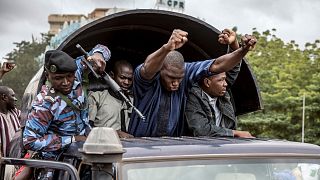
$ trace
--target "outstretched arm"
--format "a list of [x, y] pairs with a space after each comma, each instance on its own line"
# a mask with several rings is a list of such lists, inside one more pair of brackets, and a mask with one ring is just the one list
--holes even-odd
[[238, 64], [242, 60], [249, 50], [255, 49], [254, 48], [257, 41], [255, 37], [250, 35], [247, 35], [247, 34], [241, 38], [242, 43], [242, 47], [228, 54], [226, 54], [217, 58], [214, 63], [210, 66], [210, 71], [216, 73], [226, 72], [230, 70]]
[[160, 71], [163, 65], [164, 60], [167, 54], [171, 51], [179, 48], [183, 46], [187, 41], [187, 37], [188, 33], [184, 31], [177, 29], [175, 29], [172, 33], [170, 38], [166, 44], [165, 44], [159, 49], [148, 56], [145, 61], [141, 69], [140, 73], [141, 77], [147, 80], [149, 80], [153, 78], [156, 74], [156, 73]]
[[[237, 38], [236, 32], [230, 29], [224, 29], [218, 37], [218, 41], [219, 43], [229, 45], [229, 46], [233, 51], [239, 49], [240, 47]], [[228, 85], [232, 85], [235, 81], [240, 71], [241, 65], [241, 60], [237, 65], [227, 72], [226, 71]]]

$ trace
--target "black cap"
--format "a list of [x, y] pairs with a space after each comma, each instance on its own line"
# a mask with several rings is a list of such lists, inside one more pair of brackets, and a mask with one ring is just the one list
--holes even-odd
[[62, 51], [58, 50], [48, 50], [45, 54], [45, 69], [50, 72], [52, 73], [56, 73], [73, 72], [77, 70], [77, 66], [75, 60], [70, 56], [66, 53]]

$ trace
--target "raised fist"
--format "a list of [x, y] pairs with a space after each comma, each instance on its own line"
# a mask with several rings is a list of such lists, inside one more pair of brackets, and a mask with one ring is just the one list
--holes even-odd
[[257, 41], [257, 39], [252, 35], [245, 34], [245, 35], [241, 37], [241, 44], [242, 48], [249, 51], [254, 49], [255, 47], [255, 45]]
[[187, 37], [188, 33], [184, 31], [177, 29], [175, 29], [172, 33], [168, 41], [165, 45], [164, 47], [169, 50], [173, 50], [177, 49], [181, 47], [188, 41]]
[[220, 35], [218, 37], [218, 42], [222, 44], [226, 44], [229, 45], [233, 43], [237, 43], [236, 34], [235, 32], [229, 29], [224, 29]]

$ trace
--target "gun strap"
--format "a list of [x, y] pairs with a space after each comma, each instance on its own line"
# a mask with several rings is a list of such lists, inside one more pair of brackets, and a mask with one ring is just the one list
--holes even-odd
[[62, 94], [59, 92], [56, 94], [61, 97], [63, 101], [64, 100], [67, 104], [67, 105], [71, 107], [73, 110], [81, 112], [80, 111], [87, 109], [88, 103], [84, 103], [86, 104], [81, 107], [81, 105], [78, 106], [72, 103], [72, 102], [67, 96]]
[[88, 96], [89, 79], [89, 71], [84, 71], [83, 74], [82, 84], [82, 88], [84, 92], [85, 97], [87, 98]]

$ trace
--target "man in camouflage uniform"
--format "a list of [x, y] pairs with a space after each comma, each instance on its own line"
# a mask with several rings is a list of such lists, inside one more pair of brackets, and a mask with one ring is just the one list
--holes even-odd
[[[37, 95], [27, 119], [25, 129], [23, 133], [23, 143], [25, 148], [29, 150], [35, 151], [39, 158], [47, 160], [55, 160], [73, 141], [84, 141], [91, 128], [88, 119], [88, 113], [87, 98], [85, 94], [85, 88], [82, 84], [84, 71], [87, 68], [81, 62], [81, 57], [79, 57], [75, 60], [67, 54], [62, 51], [56, 50], [48, 50], [45, 55], [45, 72], [47, 80], [46, 84], [42, 86], [41, 92]], [[99, 72], [103, 72], [106, 64], [110, 57], [110, 52], [108, 48], [98, 44], [90, 53], [89, 61], [93, 61], [95, 69]], [[52, 179], [53, 174], [53, 170], [48, 170], [44, 173], [40, 173], [41, 179]]]

